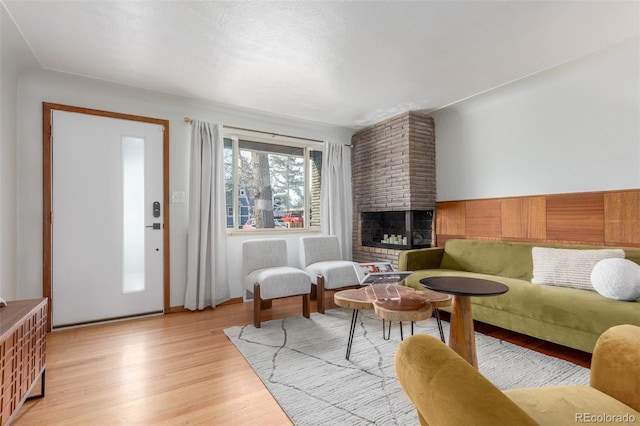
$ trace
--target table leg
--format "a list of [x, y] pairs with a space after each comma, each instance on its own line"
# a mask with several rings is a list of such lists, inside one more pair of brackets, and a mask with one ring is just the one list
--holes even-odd
[[387, 332], [386, 321], [383, 317], [383, 324], [382, 322], [383, 328], [382, 326], [383, 334], [383, 338], [384, 340], [388, 340], [390, 339], [391, 327], [392, 323], [393, 322], [389, 321], [388, 330]]
[[434, 311], [436, 318], [439, 331], [441, 340], [444, 343], [446, 343], [443, 330], [442, 324], [439, 312], [440, 311], [436, 308], [434, 308]]
[[[392, 321], [388, 320], [388, 330], [386, 325], [387, 321], [383, 318], [383, 339], [386, 340], [390, 340], [390, 335], [391, 331]], [[403, 340], [403, 332], [402, 323], [400, 320], [399, 325], [401, 341]], [[411, 321], [411, 335], [415, 334], [414, 333], [414, 323], [415, 322]]]
[[466, 296], [454, 295], [452, 302], [450, 325], [450, 339], [449, 346], [473, 366], [478, 369], [476, 347], [470, 297]]
[[354, 309], [352, 315], [352, 317], [350, 329], [348, 341], [346, 355], [346, 359], [349, 360], [355, 330], [357, 322], [358, 310], [359, 309]]

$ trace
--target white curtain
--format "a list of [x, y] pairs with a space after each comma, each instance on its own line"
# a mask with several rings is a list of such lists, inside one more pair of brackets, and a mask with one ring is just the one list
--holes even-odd
[[351, 151], [349, 146], [340, 143], [330, 142], [324, 143], [322, 167], [321, 200], [321, 230], [323, 234], [338, 236], [343, 260], [352, 260], [352, 233], [353, 223], [352, 212], [351, 165]]
[[185, 300], [185, 308], [190, 310], [203, 309], [208, 306], [213, 306], [229, 299], [227, 252], [225, 184], [224, 179], [224, 142], [222, 132], [222, 125], [192, 120], [189, 195], [189, 215], [187, 261], [187, 282]]

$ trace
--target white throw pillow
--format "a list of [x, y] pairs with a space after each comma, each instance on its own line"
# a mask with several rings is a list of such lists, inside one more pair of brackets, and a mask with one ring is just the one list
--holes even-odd
[[591, 283], [591, 273], [594, 267], [599, 261], [609, 258], [624, 258], [624, 250], [620, 249], [564, 249], [532, 247], [533, 265], [533, 277], [531, 282], [535, 284], [545, 284], [593, 291], [595, 290]]
[[598, 262], [593, 269], [591, 275], [591, 279], [593, 286], [598, 293], [605, 297], [618, 300], [633, 301], [640, 298], [640, 265], [637, 264], [627, 259], [605, 259]]

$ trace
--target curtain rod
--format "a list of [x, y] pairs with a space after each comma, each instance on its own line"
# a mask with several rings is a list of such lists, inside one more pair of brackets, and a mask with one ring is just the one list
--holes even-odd
[[[223, 124], [223, 128], [237, 130], [242, 131], [246, 131], [265, 134], [267, 135], [285, 137], [315, 142], [323, 143], [324, 141], [316, 139], [290, 135], [271, 132], [264, 131], [238, 127], [230, 126], [224, 126]], [[183, 122], [191, 124], [193, 121], [190, 117], [185, 117]]]

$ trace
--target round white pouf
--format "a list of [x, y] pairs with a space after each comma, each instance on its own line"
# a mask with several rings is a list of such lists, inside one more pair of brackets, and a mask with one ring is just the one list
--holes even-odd
[[628, 301], [632, 301], [640, 298], [640, 265], [637, 264], [627, 259], [613, 258], [600, 260], [594, 267], [591, 274], [591, 282], [596, 291], [603, 296], [614, 299]]

